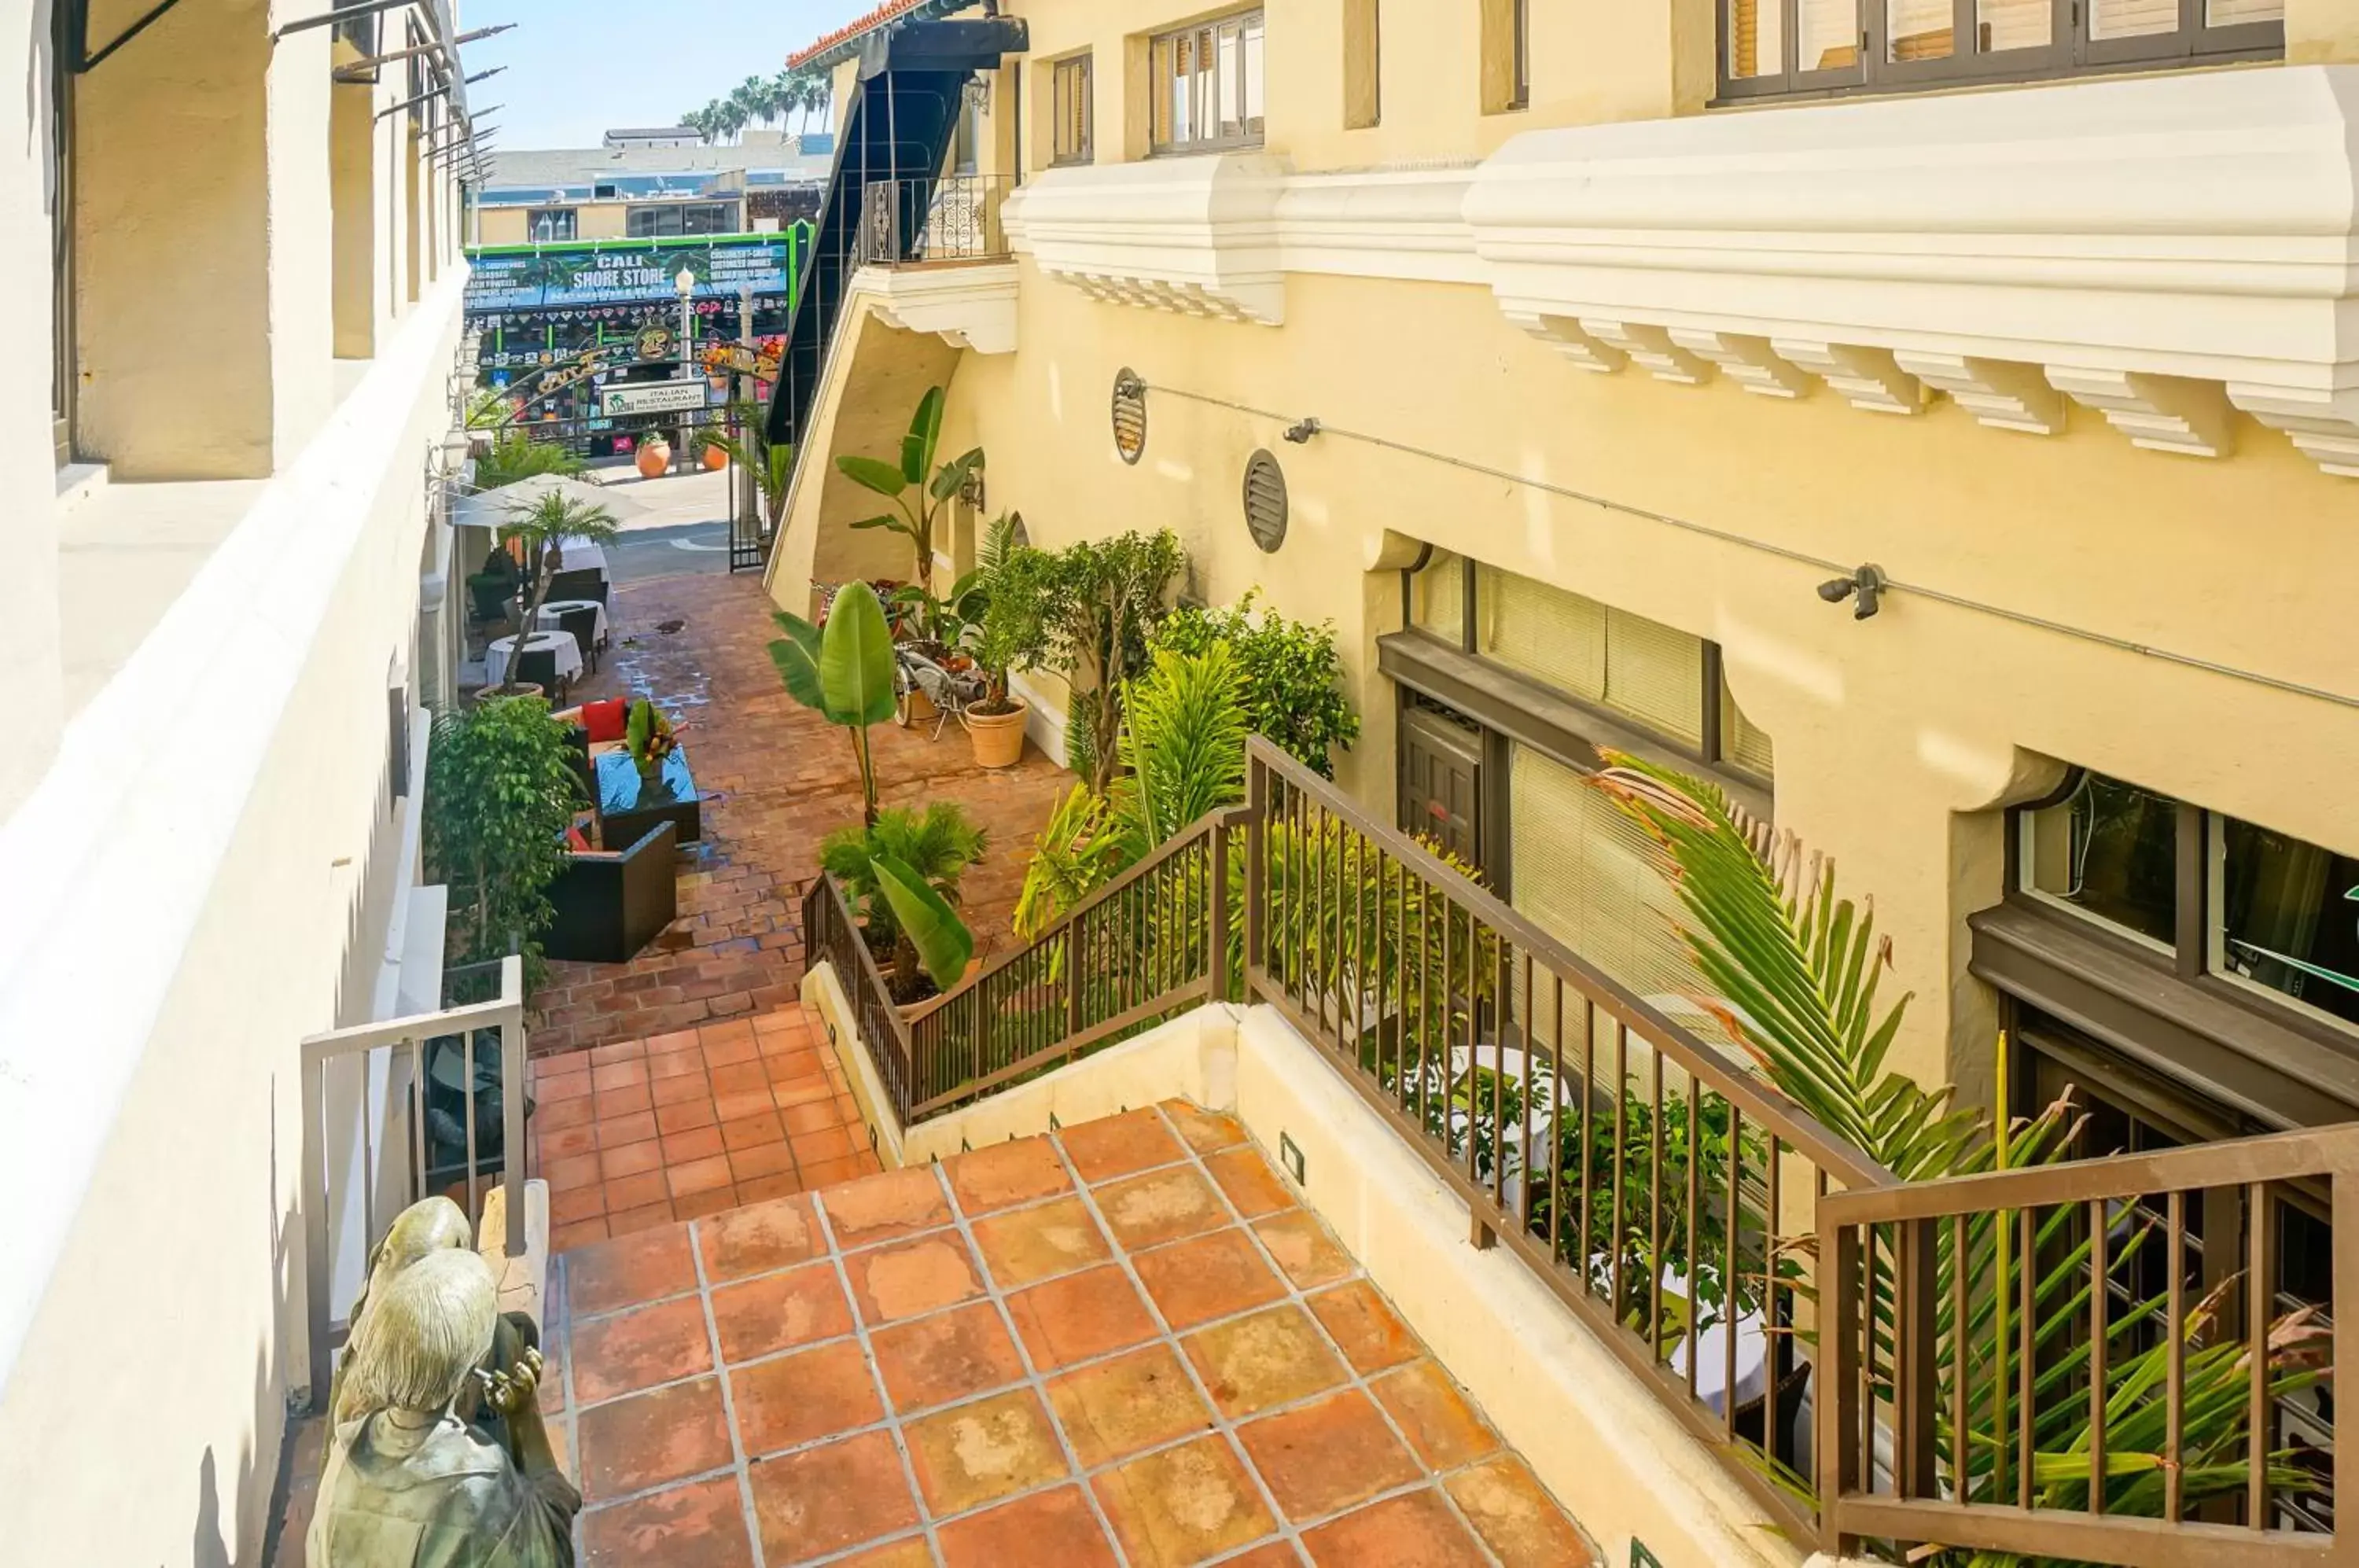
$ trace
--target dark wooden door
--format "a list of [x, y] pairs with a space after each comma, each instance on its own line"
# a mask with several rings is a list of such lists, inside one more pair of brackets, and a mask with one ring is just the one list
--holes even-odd
[[1404, 706], [1401, 729], [1401, 794], [1398, 818], [1405, 832], [1434, 841], [1472, 866], [1482, 866], [1485, 846], [1482, 809], [1484, 747], [1482, 731], [1473, 722], [1420, 702]]

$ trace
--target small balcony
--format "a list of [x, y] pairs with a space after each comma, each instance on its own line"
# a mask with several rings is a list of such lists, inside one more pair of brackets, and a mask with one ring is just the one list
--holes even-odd
[[1001, 215], [1011, 181], [1001, 176], [956, 175], [929, 179], [879, 181], [866, 187], [854, 255], [859, 267], [854, 288], [871, 296], [875, 312], [890, 324], [912, 332], [938, 333], [954, 346], [986, 354], [1011, 353], [1016, 345], [1016, 294], [1017, 276]]

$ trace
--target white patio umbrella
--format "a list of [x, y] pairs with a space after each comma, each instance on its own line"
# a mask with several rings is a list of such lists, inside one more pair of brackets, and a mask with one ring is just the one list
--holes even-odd
[[620, 523], [647, 513], [647, 508], [613, 490], [582, 479], [541, 474], [496, 489], [459, 497], [452, 505], [453, 526], [496, 529], [505, 523], [511, 508], [533, 504], [545, 495], [557, 494], [577, 503], [603, 506]]

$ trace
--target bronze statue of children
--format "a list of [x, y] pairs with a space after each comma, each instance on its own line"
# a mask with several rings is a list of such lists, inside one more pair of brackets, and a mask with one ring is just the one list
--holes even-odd
[[[367, 1312], [355, 1329], [342, 1393], [344, 1408], [368, 1412], [338, 1426], [306, 1546], [312, 1568], [571, 1568], [571, 1528], [582, 1499], [555, 1460], [536, 1398], [542, 1362], [537, 1349], [525, 1348], [509, 1370], [488, 1370], [501, 1321], [492, 1268], [470, 1249], [445, 1247], [419, 1257], [371, 1293]], [[477, 1390], [506, 1423], [505, 1445], [465, 1419]]]

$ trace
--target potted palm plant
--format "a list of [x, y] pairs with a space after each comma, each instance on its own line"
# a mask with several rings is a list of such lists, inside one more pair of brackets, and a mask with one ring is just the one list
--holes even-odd
[[520, 550], [523, 559], [522, 616], [512, 656], [497, 694], [504, 696], [524, 694], [524, 685], [516, 679], [522, 654], [538, 628], [538, 612], [547, 598], [551, 577], [562, 565], [563, 545], [571, 539], [603, 545], [616, 538], [616, 520], [608, 509], [551, 489], [509, 507], [498, 535], [501, 545]]
[[[884, 964], [894, 999], [906, 1011], [923, 1007], [930, 996], [955, 987], [968, 962], [941, 944], [951, 934], [940, 915], [947, 910], [953, 925], [962, 874], [985, 853], [988, 836], [955, 803], [936, 800], [920, 812], [905, 807], [883, 811], [874, 827], [840, 829], [821, 843], [821, 869], [836, 880], [861, 916], [866, 941]], [[895, 900], [888, 866], [906, 873], [902, 898]], [[940, 908], [922, 898], [911, 905], [910, 888], [922, 888]], [[905, 905], [916, 918], [904, 919]]]
[[984, 698], [966, 709], [963, 719], [978, 766], [992, 768], [1011, 767], [1021, 759], [1029, 712], [1028, 704], [1011, 694], [1011, 671], [1036, 666], [1048, 644], [1042, 612], [1043, 575], [1033, 554], [1014, 543], [1021, 517], [1004, 515], [990, 525], [979, 548], [977, 570], [951, 595], [967, 611], [980, 602], [980, 619], [970, 640], [972, 655], [984, 680]]
[[930, 603], [937, 528], [946, 507], [964, 489], [972, 474], [984, 464], [984, 452], [979, 447], [937, 467], [934, 461], [943, 418], [944, 390], [938, 386], [926, 392], [903, 439], [897, 463], [857, 455], [839, 456], [836, 467], [854, 483], [893, 502], [896, 511], [852, 523], [853, 529], [885, 528], [910, 539], [916, 557], [914, 583]]

